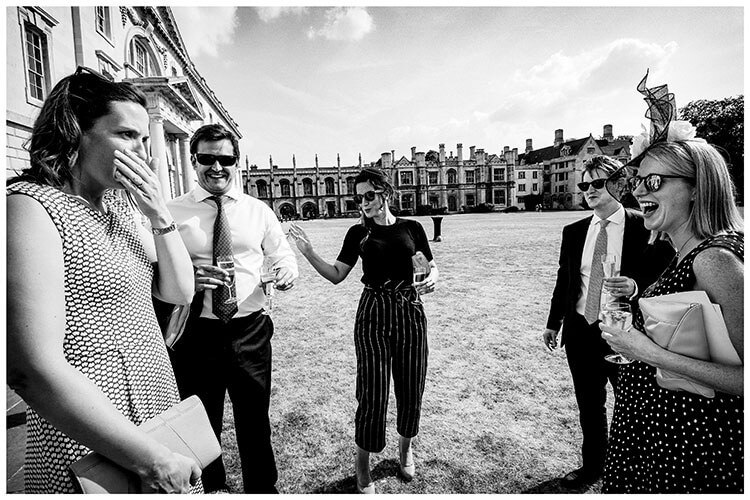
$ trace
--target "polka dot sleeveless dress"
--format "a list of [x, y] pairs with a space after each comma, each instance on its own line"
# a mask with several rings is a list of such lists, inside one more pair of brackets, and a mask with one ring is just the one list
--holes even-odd
[[[742, 397], [719, 392], [711, 399], [687, 392], [667, 390], [658, 386], [655, 379], [656, 368], [638, 361], [620, 367], [617, 394], [606, 460], [602, 491], [608, 493], [743, 493], [743, 409], [744, 401]], [[676, 257], [658, 281], [644, 291], [643, 297], [656, 296], [692, 290], [695, 283], [693, 261], [700, 252], [710, 247], [727, 248], [744, 261], [744, 234], [730, 233], [708, 239], [693, 250], [678, 265]], [[642, 330], [642, 318], [638, 313], [635, 326]]]
[[[152, 305], [151, 290], [154, 271], [138, 236], [132, 213], [125, 202], [109, 190], [105, 195], [106, 215], [96, 211], [52, 187], [20, 182], [8, 187], [7, 194], [20, 193], [34, 198], [45, 208], [56, 226], [62, 240], [66, 315], [63, 349], [67, 361], [93, 381], [111, 401], [120, 412], [137, 425], [167, 409], [180, 400], [170, 362]], [[68, 469], [69, 465], [90, 451], [52, 426], [29, 407], [27, 413], [27, 445], [24, 471], [25, 493], [71, 493], [75, 491]]]

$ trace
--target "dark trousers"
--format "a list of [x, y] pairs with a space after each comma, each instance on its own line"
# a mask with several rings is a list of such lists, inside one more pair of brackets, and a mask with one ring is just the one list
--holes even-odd
[[574, 387], [583, 437], [582, 451], [583, 469], [587, 474], [600, 475], [603, 470], [607, 447], [608, 435], [606, 409], [606, 385], [608, 380], [616, 392], [618, 365], [605, 360], [604, 356], [613, 352], [601, 337], [601, 332], [596, 323], [589, 325], [583, 316], [577, 314], [565, 320], [565, 347]]
[[354, 337], [357, 362], [356, 394], [358, 405], [355, 417], [355, 442], [362, 449], [373, 452], [380, 452], [385, 448], [386, 419], [391, 371], [393, 376], [395, 394], [397, 405], [397, 432], [404, 437], [414, 437], [418, 434], [422, 400], [425, 385], [428, 352], [425, 317], [422, 305], [411, 304], [416, 298], [416, 292], [410, 288], [403, 291], [378, 291], [365, 288], [360, 299], [356, 317]]
[[[227, 390], [232, 404], [236, 437], [242, 468], [244, 493], [267, 493], [276, 491], [277, 472], [271, 441], [271, 431], [268, 413], [270, 400], [272, 360], [271, 338], [274, 330], [271, 318], [258, 312], [245, 317], [232, 319], [226, 324], [219, 320], [200, 318], [190, 320], [183, 335], [170, 354], [180, 394], [183, 399], [194, 394], [199, 396], [205, 407], [215, 434], [220, 439], [223, 421], [225, 394]], [[226, 488], [226, 476], [223, 460], [219, 458], [204, 469], [202, 478], [206, 492]]]

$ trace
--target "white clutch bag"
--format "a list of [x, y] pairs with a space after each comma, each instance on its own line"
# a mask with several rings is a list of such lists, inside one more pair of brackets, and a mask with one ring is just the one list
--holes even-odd
[[[191, 396], [158, 415], [142, 423], [139, 427], [159, 442], [171, 450], [194, 460], [202, 470], [221, 455], [221, 448], [211, 426], [203, 404], [197, 396]], [[69, 466], [74, 482], [81, 492], [87, 494], [119, 494], [152, 492], [147, 490], [135, 474], [123, 468], [96, 452], [91, 452]]]
[[[662, 347], [676, 353], [703, 360], [708, 360], [727, 365], [741, 365], [742, 363], [730, 339], [719, 305], [711, 303], [705, 291], [688, 291], [678, 293], [639, 299], [639, 306], [643, 315], [645, 332], [653, 341]], [[662, 387], [672, 390], [684, 390], [710, 398], [715, 397], [715, 391], [671, 372], [657, 368], [657, 383]]]

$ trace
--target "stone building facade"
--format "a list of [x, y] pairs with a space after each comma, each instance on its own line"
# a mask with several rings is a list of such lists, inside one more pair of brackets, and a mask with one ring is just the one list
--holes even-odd
[[76, 7], [6, 7], [7, 84], [6, 131], [6, 176], [11, 177], [28, 166], [29, 156], [23, 145], [29, 137], [35, 119], [47, 94], [60, 79], [73, 73], [78, 66], [86, 66], [113, 80], [131, 82], [147, 95], [150, 120], [151, 155], [159, 159], [159, 176], [166, 196], [175, 197], [191, 189], [196, 181], [189, 154], [189, 137], [203, 123], [221, 123], [241, 137], [239, 127], [195, 67], [185, 47], [171, 9], [167, 7], [80, 6]]
[[[580, 209], [583, 196], [577, 186], [584, 162], [595, 155], [605, 154], [617, 158], [624, 163], [630, 159], [630, 137], [613, 137], [611, 125], [604, 125], [602, 138], [596, 139], [590, 134], [587, 138], [564, 140], [562, 129], [556, 130], [553, 145], [538, 149], [533, 148], [532, 139], [527, 139], [524, 153], [519, 154], [517, 148], [504, 147], [502, 152], [489, 154], [471, 145], [465, 159], [462, 143], [456, 144], [456, 155], [451, 151], [446, 155], [445, 144], [440, 144], [437, 151], [419, 152], [412, 146], [410, 155], [396, 159], [395, 151], [384, 152], [378, 160], [363, 165], [381, 168], [388, 173], [398, 193], [394, 205], [404, 214], [427, 213], [426, 207], [451, 213], [471, 211], [483, 204], [485, 209], [500, 211], [513, 207], [523, 210], [533, 210], [538, 204], [548, 209]], [[278, 168], [270, 157], [268, 169], [246, 164], [241, 174], [243, 186], [247, 193], [264, 201], [282, 218], [301, 218], [356, 216], [358, 212], [352, 200], [354, 192], [354, 179], [363, 166], [361, 155], [356, 165], [342, 166], [339, 157], [335, 166], [320, 166], [316, 154], [314, 166], [298, 167], [293, 156], [293, 168]]]
[[[428, 207], [453, 213], [470, 210], [479, 204], [491, 204], [495, 210], [507, 209], [513, 199], [513, 179], [514, 167], [518, 162], [518, 151], [506, 146], [501, 154], [488, 154], [472, 146], [465, 160], [463, 154], [463, 145], [458, 143], [455, 154], [446, 154], [444, 143], [439, 145], [438, 151], [418, 152], [412, 146], [410, 158], [403, 156], [395, 161], [395, 151], [382, 153], [381, 158], [364, 166], [380, 168], [387, 172], [398, 192], [394, 204], [401, 214], [417, 214]], [[270, 157], [268, 170], [247, 165], [241, 174], [244, 188], [247, 193], [264, 201], [282, 218], [357, 216], [357, 208], [352, 199], [354, 192], [354, 179], [363, 166], [361, 155], [357, 165], [341, 166], [340, 156], [335, 166], [320, 166], [316, 154], [314, 166], [298, 168], [294, 157], [292, 168], [277, 168]]]
[[530, 209], [539, 204], [548, 209], [582, 209], [583, 194], [576, 185], [581, 179], [584, 162], [597, 155], [607, 155], [626, 163], [630, 158], [630, 137], [621, 137], [615, 138], [612, 134], [612, 125], [604, 125], [602, 138], [596, 139], [590, 134], [587, 138], [564, 140], [563, 129], [556, 129], [553, 145], [539, 149], [533, 149], [532, 140], [527, 138], [525, 152], [519, 156], [519, 165], [517, 169], [516, 195], [515, 204], [520, 207]]

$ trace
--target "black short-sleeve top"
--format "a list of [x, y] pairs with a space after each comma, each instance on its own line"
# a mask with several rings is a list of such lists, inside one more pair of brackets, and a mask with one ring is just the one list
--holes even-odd
[[415, 220], [396, 218], [395, 224], [389, 225], [371, 224], [369, 229], [360, 224], [350, 227], [346, 235], [337, 260], [352, 267], [356, 264], [358, 257], [362, 257], [363, 276], [361, 280], [365, 284], [373, 286], [381, 286], [389, 282], [396, 287], [400, 281], [404, 284], [411, 284], [413, 280], [412, 265], [412, 257], [417, 251], [421, 251], [429, 262], [433, 260], [426, 234], [421, 224]]

